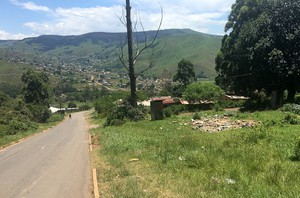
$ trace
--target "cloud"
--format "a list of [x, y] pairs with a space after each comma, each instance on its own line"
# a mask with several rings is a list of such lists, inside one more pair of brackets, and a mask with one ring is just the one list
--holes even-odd
[[[163, 9], [163, 13], [164, 17], [163, 24], [162, 28], [166, 29], [173, 28], [189, 28], [194, 30], [203, 32], [207, 33], [216, 34], [224, 33], [223, 29], [225, 24], [232, 5], [236, 0], [212, 0], [208, 1], [204, 0], [162, 0], [161, 5]], [[155, 29], [155, 28], [159, 22], [160, 11], [159, 7], [160, 5], [158, 2], [150, 0], [136, 0], [133, 7], [137, 7], [141, 16], [143, 22], [146, 29]]]
[[25, 9], [33, 11], [40, 11], [47, 12], [51, 12], [51, 9], [47, 8], [49, 7], [37, 5], [35, 3], [31, 2], [24, 2], [24, 3], [17, 0], [10, 0], [12, 4], [13, 4], [22, 8]]
[[0, 40], [21, 40], [21, 39], [30, 37], [37, 36], [35, 35], [31, 34], [33, 35], [17, 34], [12, 34], [2, 30], [0, 30]]
[[[231, 6], [236, 0], [184, 0], [161, 0], [161, 4], [159, 1], [147, 0], [137, 0], [132, 2], [132, 11], [133, 21], [136, 21], [136, 18], [140, 18], [145, 30], [156, 30], [161, 19], [160, 6], [161, 5], [163, 9], [163, 20], [162, 29], [177, 28], [189, 28], [197, 31], [214, 34], [222, 34]], [[40, 6], [30, 2], [22, 3], [17, 0], [11, 0], [14, 4], [26, 9], [36, 11], [44, 11], [50, 13], [51, 20], [45, 21], [31, 21], [24, 24], [24, 26], [30, 28], [34, 33], [39, 35], [44, 34], [73, 35], [83, 34], [83, 33], [100, 31], [103, 32], [123, 32], [127, 30], [121, 22], [120, 22], [118, 17], [124, 18], [124, 3], [118, 5], [120, 6], [83, 8], [76, 7], [72, 8], [58, 8], [51, 10], [44, 6]], [[141, 26], [138, 30], [142, 30]]]
[[115, 6], [113, 7], [105, 7], [83, 8], [73, 8], [69, 9], [59, 8], [55, 9], [53, 15], [53, 21], [47, 22], [28, 22], [23, 25], [30, 28], [36, 33], [39, 34], [47, 34], [74, 35], [97, 31], [110, 31], [112, 32], [123, 31], [126, 29], [122, 25], [118, 18], [116, 13], [122, 13], [122, 6]]

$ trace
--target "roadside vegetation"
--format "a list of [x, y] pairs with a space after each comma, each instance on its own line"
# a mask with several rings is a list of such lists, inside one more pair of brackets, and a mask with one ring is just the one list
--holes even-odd
[[[300, 192], [299, 146], [300, 136], [299, 117], [292, 112], [274, 111], [248, 113], [233, 112], [231, 119], [255, 120], [259, 123], [256, 127], [231, 130], [215, 133], [207, 133], [200, 130], [192, 130], [191, 121], [193, 114], [175, 116], [161, 121], [126, 122], [122, 127], [113, 126], [102, 128], [103, 121], [100, 121], [100, 127], [92, 130], [93, 142], [95, 147], [94, 154], [96, 158], [95, 164], [98, 170], [100, 196], [109, 197], [297, 197]], [[219, 114], [223, 116], [224, 112], [207, 111], [198, 113], [203, 117]]]
[[20, 75], [11, 74], [16, 81], [12, 81], [9, 83], [5, 83], [1, 84], [0, 89], [0, 148], [4, 147], [14, 142], [16, 142], [33, 134], [44, 130], [54, 125], [63, 120], [65, 114], [59, 113], [52, 114], [49, 108], [52, 97], [52, 93], [49, 86], [50, 80], [46, 74], [42, 72], [38, 72], [32, 69], [29, 69], [19, 76]]

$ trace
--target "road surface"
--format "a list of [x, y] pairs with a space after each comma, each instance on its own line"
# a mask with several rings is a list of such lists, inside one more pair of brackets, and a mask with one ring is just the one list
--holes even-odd
[[85, 112], [73, 113], [72, 118], [68, 118], [57, 126], [43, 133], [36, 135], [25, 141], [0, 151], [0, 198], [90, 198], [90, 172], [88, 131], [88, 125], [84, 118]]

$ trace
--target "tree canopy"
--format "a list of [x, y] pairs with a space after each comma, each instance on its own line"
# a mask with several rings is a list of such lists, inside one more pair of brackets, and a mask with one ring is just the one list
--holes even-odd
[[22, 76], [22, 80], [24, 83], [23, 91], [24, 97], [26, 103], [31, 103], [35, 104], [48, 105], [50, 96], [49, 87], [48, 89], [49, 80], [48, 76], [44, 73], [40, 73], [30, 69], [25, 73]]
[[300, 0], [236, 0], [236, 3], [232, 5], [232, 10], [228, 18], [228, 21], [225, 27], [227, 34], [223, 37], [221, 49], [216, 58], [216, 67], [217, 75], [216, 82], [225, 89], [233, 91], [240, 94], [249, 94], [257, 89], [259, 90], [264, 89], [269, 92], [276, 90], [283, 92], [286, 88], [288, 91], [288, 99], [293, 100], [296, 90], [296, 85], [300, 78], [300, 19]]
[[212, 83], [211, 83], [205, 82], [207, 83], [193, 83], [187, 86], [187, 87], [183, 95], [184, 95], [184, 98], [190, 102], [197, 102], [206, 100], [213, 101], [217, 101], [223, 94], [224, 96], [224, 91], [218, 86]]
[[185, 86], [186, 86], [191, 83], [195, 81], [196, 81], [195, 73], [194, 70], [194, 66], [190, 61], [183, 59], [178, 63], [177, 72], [174, 77], [173, 80], [181, 83]]

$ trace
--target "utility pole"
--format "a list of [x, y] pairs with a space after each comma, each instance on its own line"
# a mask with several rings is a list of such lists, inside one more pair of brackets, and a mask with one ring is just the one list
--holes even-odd
[[133, 34], [132, 30], [131, 11], [130, 0], [126, 0], [126, 19], [127, 23], [126, 24], [127, 28], [128, 50], [129, 66], [128, 64], [130, 83], [131, 98], [130, 102], [133, 107], [136, 107], [137, 105], [136, 83], [136, 78], [134, 65], [133, 48]]

